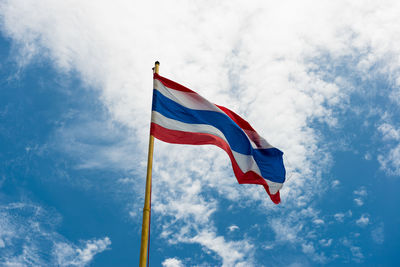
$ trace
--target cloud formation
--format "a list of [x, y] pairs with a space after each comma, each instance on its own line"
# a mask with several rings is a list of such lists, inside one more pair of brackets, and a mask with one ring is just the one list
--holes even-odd
[[389, 147], [387, 153], [382, 154], [378, 156], [378, 160], [381, 165], [381, 169], [383, 169], [387, 174], [396, 176], [400, 176], [400, 127], [396, 128], [393, 124], [388, 123], [384, 123], [378, 127], [378, 129], [382, 136], [383, 140], [390, 144], [385, 146]]
[[59, 267], [60, 266], [85, 266], [92, 261], [93, 257], [97, 254], [102, 252], [107, 249], [111, 244], [111, 240], [107, 237], [103, 238], [105, 239], [90, 240], [83, 242], [83, 248], [77, 247], [77, 246], [62, 242], [59, 242], [55, 244], [53, 251], [54, 256]]
[[54, 231], [54, 227], [58, 224], [61, 218], [57, 213], [46, 211], [40, 206], [30, 203], [19, 202], [6, 205], [0, 206], [0, 264], [3, 266], [45, 266], [49, 265], [64, 266], [85, 266], [90, 263], [95, 255], [110, 247], [111, 242], [109, 238], [82, 241], [80, 245], [74, 244], [61, 235]]
[[367, 191], [366, 191], [365, 187], [361, 187], [359, 190], [355, 190], [353, 193], [355, 197], [354, 200], [355, 204], [359, 206], [363, 206], [364, 204], [364, 199], [365, 199], [367, 195]]
[[162, 262], [162, 266], [165, 267], [182, 267], [184, 266], [180, 260], [176, 258], [169, 258], [167, 259]]
[[375, 243], [379, 244], [383, 244], [385, 239], [384, 232], [384, 225], [385, 224], [381, 223], [371, 231], [371, 236]]
[[369, 215], [367, 214], [363, 214], [360, 218], [356, 220], [356, 224], [359, 226], [363, 227], [369, 224]]
[[[249, 2], [233, 1], [190, 3], [185, 1], [140, 3], [129, 1], [85, 1], [15, 0], [0, 2], [1, 25], [3, 33], [11, 38], [19, 50], [18, 61], [21, 67], [35, 60], [50, 60], [62, 74], [77, 73], [87, 87], [98, 91], [103, 104], [110, 114], [110, 121], [128, 127], [132, 140], [122, 135], [121, 139], [134, 143], [136, 153], [129, 162], [121, 160], [126, 155], [125, 142], [118, 142], [111, 156], [101, 153], [93, 160], [84, 159], [79, 168], [100, 168], [112, 160], [114, 167], [128, 168], [132, 162], [139, 162], [130, 169], [143, 169], [139, 175], [144, 175], [150, 110], [152, 80], [150, 68], [155, 60], [161, 60], [161, 74], [180, 82], [197, 91], [213, 102], [228, 106], [248, 119], [252, 124], [270, 143], [284, 151], [289, 178], [282, 191], [283, 207], [273, 207], [260, 186], [238, 186], [232, 175], [226, 155], [217, 149], [208, 147], [183, 147], [156, 142], [155, 152], [153, 201], [155, 212], [168, 219], [163, 223], [162, 236], [168, 240], [199, 244], [219, 255], [225, 265], [253, 262], [252, 241], [246, 237], [236, 242], [217, 234], [212, 215], [218, 211], [219, 198], [234, 203], [239, 200], [245, 203], [258, 204], [260, 213], [278, 212], [280, 218], [272, 228], [278, 241], [294, 242], [307, 254], [317, 255], [315, 247], [306, 240], [311, 229], [305, 230], [299, 226], [305, 223], [292, 214], [303, 213], [317, 225], [323, 225], [323, 221], [307, 208], [317, 193], [323, 192], [322, 172], [331, 165], [329, 154], [316, 124], [334, 128], [338, 127], [337, 110], [345, 108], [350, 93], [355, 90], [350, 78], [343, 74], [337, 77], [331, 74], [342, 65], [350, 65], [366, 79], [377, 73], [384, 73], [391, 77], [399, 72], [400, 58], [390, 56], [400, 54], [400, 41], [391, 37], [399, 35], [398, 20], [399, 1], [388, 1], [384, 3], [356, 1], [253, 1]], [[378, 157], [383, 169], [398, 175], [400, 168], [400, 145], [389, 149], [389, 157]], [[68, 134], [76, 135], [79, 130], [69, 129], [60, 140], [69, 145], [62, 146], [73, 153], [85, 150], [76, 142], [69, 142]], [[385, 126], [378, 130], [393, 139], [394, 133]], [[81, 249], [81, 259], [88, 259], [92, 250]], [[339, 213], [334, 216], [338, 222], [343, 221], [344, 214]], [[108, 241], [103, 238], [103, 245], [93, 243], [100, 251]], [[355, 257], [362, 258], [357, 248], [352, 248]], [[143, 181], [135, 176], [136, 185], [141, 188]], [[395, 84], [400, 85], [400, 79], [392, 79]], [[391, 94], [392, 101], [398, 101], [395, 94]], [[357, 197], [356, 204], [362, 204], [362, 199]], [[338, 186], [334, 180], [332, 186]]]

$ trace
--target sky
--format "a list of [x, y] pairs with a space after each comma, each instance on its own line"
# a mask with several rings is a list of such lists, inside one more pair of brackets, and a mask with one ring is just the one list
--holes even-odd
[[156, 60], [160, 61], [160, 74], [198, 92], [212, 102], [228, 107], [246, 119], [269, 143], [283, 151], [287, 175], [281, 194], [282, 201], [278, 206], [272, 203], [262, 186], [237, 184], [227, 154], [217, 147], [174, 145], [156, 140], [154, 153], [150, 253], [150, 266], [397, 266], [400, 261], [400, 208], [400, 98], [400, 1], [361, 1], [252, 1], [154, 1], [0, 0], [0, 266], [136, 266], [139, 260], [140, 240], [152, 92], [152, 68]]

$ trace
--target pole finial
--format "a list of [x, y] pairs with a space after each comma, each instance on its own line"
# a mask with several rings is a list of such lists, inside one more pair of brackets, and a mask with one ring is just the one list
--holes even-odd
[[155, 63], [155, 67], [153, 68], [154, 72], [154, 73], [158, 74], [159, 72], [159, 65], [160, 65], [159, 61], [156, 61]]

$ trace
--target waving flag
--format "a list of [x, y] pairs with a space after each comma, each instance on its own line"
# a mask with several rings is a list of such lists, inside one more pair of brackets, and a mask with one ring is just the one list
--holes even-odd
[[280, 200], [279, 190], [285, 180], [285, 170], [282, 157], [284, 152], [272, 146], [255, 131], [246, 121], [229, 109], [211, 103], [193, 91], [177, 83], [154, 73], [154, 84], [151, 129], [151, 135], [158, 139], [169, 143], [199, 145], [211, 144], [219, 147], [226, 151], [230, 158], [235, 176], [240, 184], [258, 184], [263, 185], [273, 202], [278, 204]]

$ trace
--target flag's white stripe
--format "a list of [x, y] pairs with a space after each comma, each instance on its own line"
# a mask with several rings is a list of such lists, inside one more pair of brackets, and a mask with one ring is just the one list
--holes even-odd
[[270, 193], [273, 195], [275, 194], [282, 188], [283, 184], [281, 183], [274, 182], [267, 179], [265, 179], [268, 185]]
[[[155, 111], [152, 111], [152, 122], [153, 122], [165, 128], [172, 130], [188, 132], [199, 133], [204, 133], [213, 135], [219, 137], [225, 141], [229, 146], [229, 144], [223, 133], [215, 127], [207, 124], [191, 124], [185, 123], [175, 120], [168, 118], [159, 113]], [[231, 150], [234, 157], [240, 168], [244, 173], [251, 170], [255, 172], [261, 176], [261, 173], [257, 164], [251, 155], [244, 155], [235, 151]]]
[[[180, 104], [185, 107], [190, 109], [197, 110], [202, 110], [213, 111], [221, 113], [227, 116], [224, 112], [215, 105], [210, 102], [198, 94], [196, 93], [184, 92], [167, 87], [158, 80], [154, 78], [154, 89], [158, 90], [161, 94], [173, 101]], [[246, 135], [249, 141], [254, 149], [261, 149], [272, 148], [272, 146], [265, 140], [261, 137], [260, 138], [261, 143], [262, 147], [258, 147], [249, 137], [249, 133], [251, 134], [252, 131], [242, 129]]]

